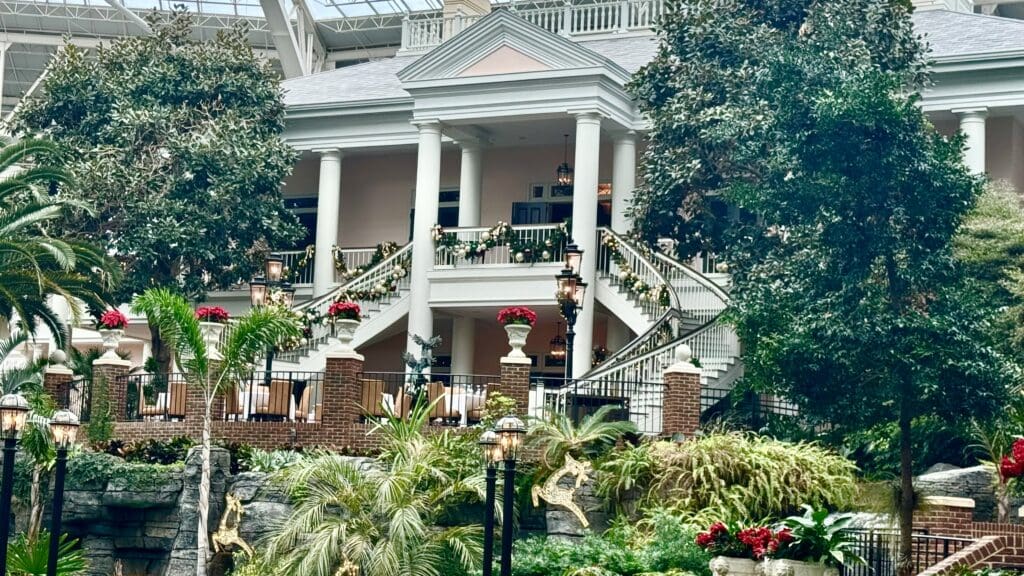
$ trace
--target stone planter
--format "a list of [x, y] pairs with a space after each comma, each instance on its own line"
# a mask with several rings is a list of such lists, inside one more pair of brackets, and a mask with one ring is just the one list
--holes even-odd
[[504, 327], [508, 336], [509, 344], [513, 350], [506, 357], [513, 358], [527, 358], [522, 349], [526, 343], [528, 335], [532, 329], [532, 326], [525, 324], [507, 324]]
[[813, 563], [781, 559], [769, 561], [765, 572], [765, 576], [837, 576], [838, 570], [819, 563]]
[[201, 321], [200, 327], [204, 341], [207, 347], [207, 354], [210, 359], [222, 361], [223, 357], [219, 350], [220, 341], [226, 327], [226, 325], [218, 322], [211, 322]]
[[101, 328], [99, 332], [102, 339], [102, 344], [104, 352], [101, 358], [106, 359], [111, 359], [120, 360], [120, 357], [116, 353], [119, 343], [123, 337], [124, 333], [124, 329], [109, 329]]
[[354, 351], [352, 344], [355, 332], [360, 325], [360, 320], [342, 319], [333, 320], [335, 328], [336, 336], [341, 344], [336, 350], [339, 352], [349, 353]]
[[764, 563], [749, 559], [721, 556], [716, 556], [710, 561], [709, 566], [714, 576], [765, 576], [765, 568]]

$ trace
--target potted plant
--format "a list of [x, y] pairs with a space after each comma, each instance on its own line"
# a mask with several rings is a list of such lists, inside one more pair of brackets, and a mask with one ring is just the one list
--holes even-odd
[[497, 320], [504, 326], [512, 349], [508, 356], [510, 358], [527, 358], [522, 349], [526, 343], [528, 335], [537, 320], [536, 313], [530, 309], [525, 307], [516, 306], [503, 309], [498, 313]]
[[223, 307], [217, 306], [201, 306], [195, 311], [196, 318], [200, 321], [199, 325], [205, 342], [206, 342], [210, 357], [214, 359], [220, 359], [219, 344], [229, 318], [229, 314]]
[[128, 321], [127, 317], [117, 309], [112, 309], [103, 313], [100, 317], [98, 323], [99, 332], [102, 339], [102, 344], [104, 351], [102, 358], [107, 359], [120, 359], [117, 355], [116, 350], [124, 334], [124, 330], [127, 325]]
[[754, 540], [755, 536], [751, 528], [742, 529], [736, 525], [727, 525], [722, 522], [714, 522], [706, 532], [699, 533], [696, 538], [696, 544], [714, 556], [708, 565], [715, 576], [753, 576], [762, 574], [762, 565], [757, 561], [763, 559], [764, 551], [757, 557], [753, 547], [747, 543]]
[[361, 320], [361, 310], [358, 304], [354, 302], [344, 301], [337, 301], [332, 303], [328, 309], [327, 316], [336, 328], [336, 336], [340, 342], [340, 352], [353, 352], [352, 342], [356, 330], [360, 324]]
[[791, 516], [783, 520], [780, 532], [788, 535], [783, 543], [781, 540], [770, 554], [772, 558], [767, 571], [769, 576], [821, 576], [838, 573], [838, 568], [843, 565], [864, 563], [855, 550], [855, 541], [848, 528], [853, 518], [850, 514], [830, 514], [827, 509], [817, 509], [808, 505], [804, 505], [805, 513], [801, 516]]

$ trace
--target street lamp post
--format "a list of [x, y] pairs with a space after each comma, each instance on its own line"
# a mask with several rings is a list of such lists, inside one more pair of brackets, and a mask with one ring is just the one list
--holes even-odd
[[513, 415], [509, 415], [502, 418], [496, 423], [495, 430], [505, 465], [503, 481], [503, 508], [500, 576], [512, 576], [512, 555], [515, 488], [514, 484], [516, 463], [519, 448], [526, 430], [525, 424], [520, 419]]
[[[264, 269], [265, 276], [256, 276], [250, 280], [250, 303], [253, 308], [263, 307], [269, 302], [273, 291], [279, 291], [282, 296], [282, 303], [290, 309], [293, 303], [295, 290], [289, 282], [282, 281], [283, 273], [283, 260], [281, 256], [275, 254], [271, 254], [266, 257]], [[271, 345], [267, 350], [265, 366], [264, 385], [270, 386], [272, 378], [272, 368], [275, 350]]]
[[80, 423], [78, 417], [73, 413], [67, 410], [62, 410], [55, 413], [50, 422], [50, 429], [56, 448], [55, 484], [52, 504], [49, 549], [47, 564], [47, 576], [57, 576], [57, 570], [60, 538], [62, 527], [62, 514], [68, 449], [75, 441]]
[[3, 466], [0, 490], [0, 566], [1, 574], [6, 574], [8, 541], [10, 534], [10, 526], [11, 504], [13, 493], [13, 477], [18, 438], [25, 424], [29, 410], [28, 402], [22, 395], [15, 393], [0, 397], [0, 433], [3, 437]]
[[493, 564], [494, 530], [494, 517], [496, 493], [497, 466], [504, 458], [499, 441], [498, 435], [493, 431], [488, 430], [482, 434], [478, 443], [482, 450], [486, 468], [486, 480], [483, 547], [483, 571], [482, 576], [492, 576]]
[[579, 312], [583, 305], [585, 292], [587, 285], [579, 275], [583, 253], [574, 243], [570, 243], [565, 249], [565, 268], [556, 277], [557, 289], [556, 296], [560, 312], [567, 324], [566, 339], [566, 356], [564, 378], [566, 385], [571, 378], [574, 385], [573, 408], [573, 420], [578, 421], [578, 397], [575, 380], [573, 376], [573, 359], [575, 332], [574, 328]]

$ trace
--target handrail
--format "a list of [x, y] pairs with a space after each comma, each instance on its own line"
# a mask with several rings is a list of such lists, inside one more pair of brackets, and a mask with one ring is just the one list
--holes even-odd
[[[651, 350], [639, 356], [611, 365], [603, 363], [583, 377], [588, 380], [608, 379], [614, 374], [614, 380], [627, 380], [632, 378], [621, 375], [630, 372], [648, 374], [645, 378], [650, 381], [660, 381], [663, 369], [674, 361], [676, 348], [683, 344], [688, 344], [697, 360], [707, 360], [713, 357], [730, 357], [734, 358], [739, 356], [738, 347], [732, 342], [723, 343], [727, 335], [722, 333], [730, 329], [725, 325], [714, 321], [697, 330]], [[717, 347], [724, 347], [722, 356], [715, 356], [710, 353]], [[702, 361], [705, 370], [715, 368]]]
[[593, 368], [582, 377], [587, 377], [599, 368], [612, 365], [633, 356], [633, 352], [637, 349], [646, 346], [663, 330], [663, 326], [682, 319], [682, 313], [676, 309], [669, 309], [645, 331], [606, 358], [600, 365]]
[[409, 242], [393, 254], [376, 265], [348, 282], [337, 287], [325, 294], [308, 300], [293, 307], [294, 311], [301, 312], [322, 304], [332, 302], [337, 295], [345, 291], [349, 291], [358, 288], [360, 283], [365, 281], [372, 273], [385, 266], [393, 267], [397, 261], [411, 251], [413, 243]]
[[[600, 270], [607, 274], [612, 274], [611, 267], [613, 263], [604, 241], [606, 235], [612, 237], [617, 240], [621, 252], [625, 252], [627, 257], [632, 256], [636, 263], [645, 268], [647, 272], [655, 277], [667, 288], [669, 296], [669, 305], [665, 307], [655, 300], [655, 307], [658, 313], [663, 313], [664, 309], [674, 309], [681, 310], [680, 301], [675, 288], [665, 275], [639, 250], [634, 247], [631, 243], [607, 227], [601, 227], [599, 231], [598, 263], [604, 269]], [[641, 308], [645, 308], [645, 312], [653, 312], [653, 310], [647, 310], [648, 306], [641, 304]], [[641, 271], [633, 270], [634, 274]]]

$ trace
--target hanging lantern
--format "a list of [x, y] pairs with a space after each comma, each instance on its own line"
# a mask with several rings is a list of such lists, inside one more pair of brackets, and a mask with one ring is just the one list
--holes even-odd
[[550, 346], [549, 353], [553, 358], [560, 359], [564, 358], [566, 354], [566, 340], [561, 335], [561, 325], [560, 322], [556, 324], [556, 334], [549, 342]]
[[564, 137], [565, 141], [563, 162], [558, 167], [556, 173], [556, 180], [559, 186], [572, 186], [573, 182], [573, 176], [574, 172], [572, 167], [568, 162], [568, 133]]

